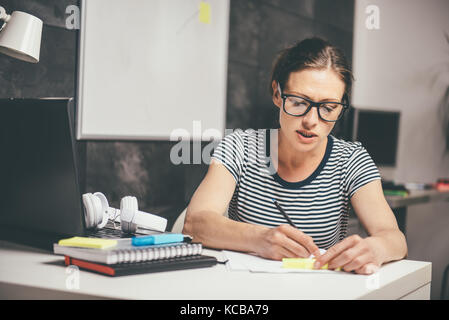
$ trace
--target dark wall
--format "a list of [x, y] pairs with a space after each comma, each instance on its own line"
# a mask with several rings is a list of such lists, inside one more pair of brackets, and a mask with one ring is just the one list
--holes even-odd
[[[354, 0], [231, 0], [229, 46], [228, 83], [226, 121], [226, 128], [262, 128], [275, 126], [277, 122], [277, 109], [273, 106], [268, 91], [271, 64], [278, 51], [287, 45], [310, 36], [320, 36], [343, 49], [348, 58], [352, 60], [352, 41]], [[187, 204], [208, 168], [205, 164], [173, 165], [170, 161], [169, 154], [174, 142], [158, 141], [139, 142], [127, 141], [87, 141], [87, 156], [83, 159], [84, 187], [85, 192], [101, 191], [106, 194], [111, 204], [118, 207], [121, 197], [132, 194], [138, 198], [140, 209], [163, 215], [169, 218], [170, 227], [176, 216]], [[76, 89], [77, 31], [65, 29], [66, 7], [72, 4], [78, 5], [78, 1], [64, 0], [4, 0], [1, 5], [9, 12], [20, 10], [36, 15], [44, 21], [40, 63], [31, 65], [0, 54], [0, 98], [20, 97], [75, 96]], [[335, 134], [341, 135], [339, 127]]]
[[342, 48], [350, 61], [352, 60], [352, 29], [354, 4], [352, 0], [347, 1], [315, 0], [263, 0], [236, 0], [231, 2], [229, 54], [227, 122], [228, 128], [242, 128], [247, 127], [258, 128], [276, 124], [278, 109], [274, 107], [268, 92], [270, 72], [273, 60], [278, 52], [286, 46], [308, 37], [319, 36]]
[[0, 54], [0, 97], [4, 98], [15, 97], [25, 97], [29, 98], [42, 97], [74, 96], [75, 86], [77, 39], [77, 32], [66, 30], [65, 25], [65, 11], [67, 6], [71, 4], [77, 4], [77, 0], [43, 0], [39, 1], [21, 0], [2, 0], [0, 4], [10, 15], [14, 10], [23, 11], [35, 15], [44, 21], [42, 36], [40, 58], [40, 63], [34, 64], [20, 61]]

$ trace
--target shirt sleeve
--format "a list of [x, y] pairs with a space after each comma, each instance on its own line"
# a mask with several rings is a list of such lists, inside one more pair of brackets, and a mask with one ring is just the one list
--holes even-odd
[[347, 187], [349, 198], [353, 196], [358, 189], [370, 182], [376, 180], [381, 179], [379, 171], [371, 157], [365, 148], [364, 148], [359, 141], [357, 144], [359, 146], [355, 150], [351, 155], [348, 161], [347, 174]]
[[244, 160], [244, 148], [243, 139], [241, 131], [237, 130], [232, 133], [227, 135], [223, 139], [216, 148], [213, 153], [212, 158], [217, 160], [225, 166], [232, 175], [237, 183], [242, 173], [243, 164]]

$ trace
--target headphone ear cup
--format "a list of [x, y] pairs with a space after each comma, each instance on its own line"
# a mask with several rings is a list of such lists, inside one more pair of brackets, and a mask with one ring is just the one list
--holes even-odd
[[95, 215], [94, 206], [92, 202], [92, 197], [93, 197], [92, 193], [87, 193], [82, 195], [83, 202], [85, 210], [85, 216], [86, 228], [91, 228], [95, 226]]
[[95, 205], [100, 208], [96, 211], [100, 216], [97, 217], [97, 228], [100, 229], [104, 227], [107, 223], [109, 218], [107, 212], [109, 205], [107, 199], [104, 194], [100, 192], [96, 192], [95, 194], [94, 192], [95, 201]]
[[102, 204], [100, 198], [94, 195], [93, 195], [91, 199], [92, 199], [92, 202], [95, 214], [95, 219], [94, 223], [95, 227], [99, 228], [99, 226], [101, 223], [103, 219], [103, 215]]
[[167, 219], [158, 216], [150, 213], [142, 212], [138, 210], [138, 202], [136, 197], [128, 196], [121, 199], [121, 225], [122, 231], [128, 233], [132, 233], [136, 231], [139, 226], [146, 228], [163, 232], [165, 231], [167, 223]]
[[121, 227], [122, 231], [126, 233], [130, 233], [135, 232], [137, 227], [135, 223], [134, 222], [134, 217], [136, 213], [138, 210], [137, 198], [130, 196], [126, 196], [121, 199], [120, 209], [121, 215], [120, 213]]
[[109, 219], [108, 220], [108, 215], [105, 213], [104, 213], [101, 220], [97, 226], [98, 229], [100, 229], [104, 227], [107, 223]]
[[106, 212], [109, 207], [108, 201], [106, 197], [103, 193], [99, 192], [95, 192], [93, 195], [97, 197], [100, 201], [101, 203], [103, 213], [105, 210]]

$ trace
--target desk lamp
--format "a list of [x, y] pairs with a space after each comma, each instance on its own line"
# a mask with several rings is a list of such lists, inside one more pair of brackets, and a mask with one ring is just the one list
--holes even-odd
[[5, 22], [0, 30], [0, 52], [20, 60], [33, 63], [39, 62], [39, 57], [43, 22], [38, 18], [25, 12], [15, 11], [10, 15], [7, 14], [4, 8], [0, 6], [0, 19]]

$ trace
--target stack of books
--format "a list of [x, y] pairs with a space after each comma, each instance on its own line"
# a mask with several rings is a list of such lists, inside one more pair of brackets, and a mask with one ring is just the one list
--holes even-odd
[[109, 239], [77, 237], [61, 240], [53, 245], [54, 253], [65, 256], [65, 264], [78, 266], [79, 268], [110, 276], [120, 276], [165, 271], [179, 270], [184, 269], [208, 267], [215, 265], [218, 260], [214, 257], [202, 255], [203, 248], [201, 243], [181, 242], [160, 243], [154, 242], [150, 245], [148, 241], [140, 241], [143, 237], [138, 237], [130, 239]]

